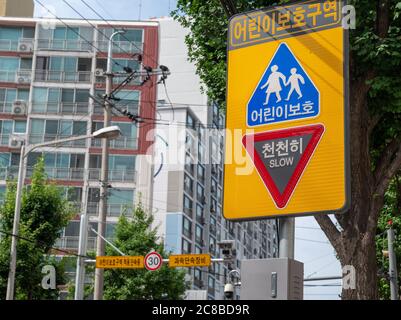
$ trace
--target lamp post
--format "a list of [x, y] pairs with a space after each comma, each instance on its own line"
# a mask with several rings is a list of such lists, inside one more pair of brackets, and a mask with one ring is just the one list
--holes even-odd
[[92, 138], [106, 138], [111, 139], [117, 137], [121, 134], [120, 128], [116, 125], [111, 127], [107, 127], [97, 131], [90, 135], [77, 136], [73, 136], [69, 138], [52, 141], [31, 145], [26, 147], [24, 141], [21, 148], [20, 161], [19, 166], [17, 186], [14, 215], [12, 236], [10, 254], [10, 266], [7, 287], [6, 300], [14, 300], [15, 278], [17, 254], [17, 248], [19, 229], [20, 216], [21, 204], [22, 190], [24, 183], [24, 161], [30, 152], [38, 148], [55, 145]]
[[[103, 256], [105, 253], [105, 243], [103, 239], [105, 237], [106, 229], [107, 203], [108, 181], [108, 169], [109, 143], [107, 139], [103, 139], [101, 161], [101, 177], [99, 209], [98, 222], [98, 234], [97, 241], [96, 256]], [[111, 120], [111, 109], [110, 98], [113, 88], [113, 80], [114, 74], [112, 68], [113, 38], [118, 35], [126, 32], [121, 30], [115, 32], [110, 36], [108, 46], [107, 68], [106, 73], [106, 86], [104, 112], [104, 127], [109, 127]], [[94, 300], [101, 300], [103, 297], [104, 271], [103, 269], [95, 268], [94, 295]]]

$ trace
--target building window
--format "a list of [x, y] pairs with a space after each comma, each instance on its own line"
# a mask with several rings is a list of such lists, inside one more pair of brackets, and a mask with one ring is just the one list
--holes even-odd
[[214, 292], [215, 286], [215, 279], [210, 276], [208, 278], [208, 284], [209, 290], [213, 290]]
[[205, 223], [204, 218], [204, 214], [203, 207], [198, 204], [196, 206], [196, 218], [197, 222], [201, 223], [201, 224]]
[[183, 233], [186, 237], [191, 238], [192, 236], [192, 222], [188, 219], [185, 217], [183, 217]]
[[198, 164], [197, 169], [197, 177], [199, 181], [203, 184], [205, 183], [205, 169], [202, 165]]
[[185, 158], [185, 170], [191, 174], [192, 175], [194, 175], [194, 166], [193, 161], [189, 153], [186, 153]]
[[192, 213], [193, 205], [193, 201], [191, 199], [184, 195], [184, 212], [190, 217], [192, 217], [193, 211]]
[[193, 117], [188, 113], [187, 114], [187, 119], [186, 123], [188, 128], [194, 129], [195, 127], [195, 121]]
[[204, 189], [198, 182], [197, 185], [197, 200], [201, 203], [203, 204], [205, 201]]
[[193, 192], [193, 180], [189, 175], [185, 174], [184, 177], [184, 190], [189, 194], [192, 196]]
[[198, 244], [203, 245], [203, 230], [200, 226], [196, 225], [195, 228], [195, 240]]
[[185, 254], [190, 254], [191, 252], [191, 243], [188, 241], [184, 239], [182, 239], [182, 253]]

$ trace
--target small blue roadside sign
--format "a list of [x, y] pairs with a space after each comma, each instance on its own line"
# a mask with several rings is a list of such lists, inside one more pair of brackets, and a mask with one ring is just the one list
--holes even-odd
[[247, 126], [252, 127], [263, 125], [278, 123], [300, 119], [313, 118], [319, 115], [320, 111], [320, 95], [319, 91], [310, 78], [287, 44], [283, 42], [278, 47], [249, 101], [247, 107]]

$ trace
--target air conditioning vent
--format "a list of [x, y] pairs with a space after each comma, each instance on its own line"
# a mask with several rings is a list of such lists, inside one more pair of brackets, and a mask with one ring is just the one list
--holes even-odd
[[100, 68], [97, 68], [95, 71], [95, 75], [96, 77], [100, 77], [104, 76], [104, 70]]
[[33, 50], [33, 43], [31, 42], [21, 42], [19, 45], [18, 50], [21, 52], [32, 52]]
[[9, 146], [11, 148], [20, 148], [22, 146], [25, 139], [25, 136], [23, 135], [12, 135], [11, 137], [10, 135]]
[[25, 76], [18, 76], [17, 82], [22, 84], [23, 83], [30, 83], [30, 78]]
[[13, 102], [12, 113], [15, 115], [26, 115], [27, 107], [26, 102], [22, 100], [17, 100]]

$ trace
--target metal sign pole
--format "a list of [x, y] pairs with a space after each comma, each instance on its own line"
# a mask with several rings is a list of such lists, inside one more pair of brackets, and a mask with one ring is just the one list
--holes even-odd
[[289, 217], [284, 218], [279, 219], [279, 258], [287, 258], [294, 259], [294, 249], [295, 227], [295, 218]]

